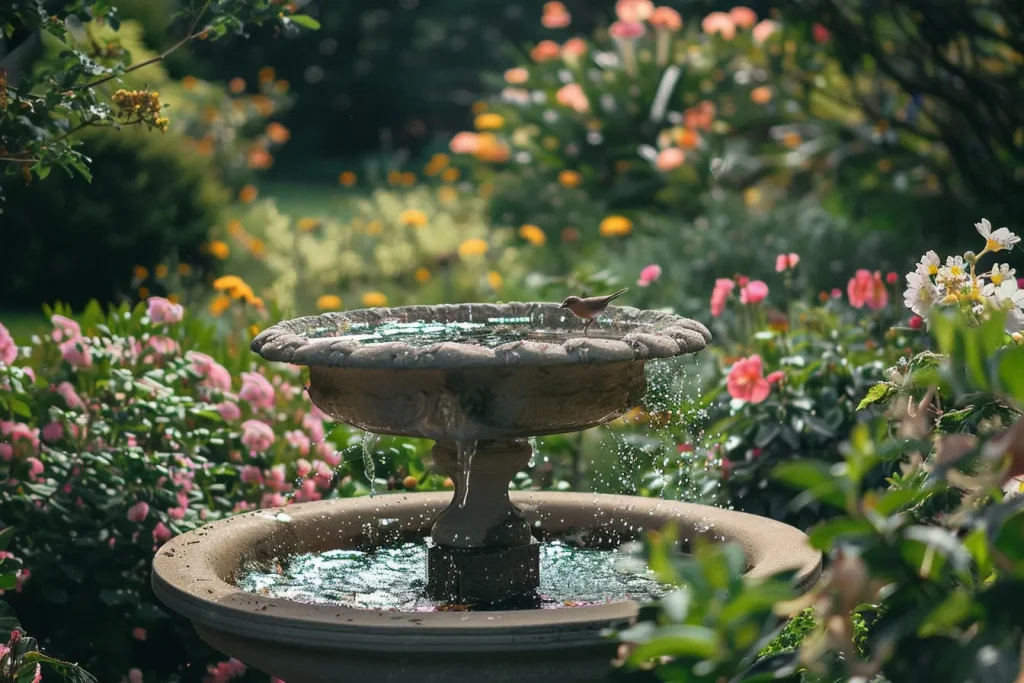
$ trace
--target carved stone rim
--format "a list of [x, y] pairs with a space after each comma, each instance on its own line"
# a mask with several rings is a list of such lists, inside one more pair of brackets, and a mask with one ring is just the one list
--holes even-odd
[[[456, 369], [470, 367], [519, 365], [557, 365], [638, 361], [672, 357], [703, 350], [711, 340], [710, 331], [699, 322], [672, 314], [629, 307], [610, 306], [602, 318], [602, 329], [588, 337], [582, 336], [582, 324], [553, 303], [519, 302], [503, 304], [467, 304], [364, 309], [305, 317], [283, 321], [261, 332], [252, 342], [251, 349], [267, 360], [300, 365], [377, 369]], [[510, 342], [494, 348], [459, 342], [442, 342], [421, 347], [398, 341], [364, 345], [339, 336], [311, 337], [309, 331], [326, 327], [341, 331], [346, 324], [376, 324], [391, 320], [406, 322], [426, 321], [467, 322], [492, 318], [530, 317], [548, 327], [578, 333], [560, 341], [523, 340]], [[569, 316], [568, 322], [562, 322], [563, 316]]]

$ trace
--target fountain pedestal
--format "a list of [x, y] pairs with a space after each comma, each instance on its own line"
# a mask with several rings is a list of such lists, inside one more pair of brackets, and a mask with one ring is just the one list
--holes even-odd
[[528, 465], [533, 447], [524, 439], [482, 441], [460, 447], [450, 442], [438, 442], [431, 451], [435, 464], [454, 481], [455, 490], [452, 502], [439, 516], [432, 528], [427, 567], [428, 575], [427, 590], [435, 599], [460, 603], [499, 603], [533, 593], [539, 585], [539, 544], [532, 538], [529, 524], [522, 513], [509, 499], [509, 482], [516, 473]]

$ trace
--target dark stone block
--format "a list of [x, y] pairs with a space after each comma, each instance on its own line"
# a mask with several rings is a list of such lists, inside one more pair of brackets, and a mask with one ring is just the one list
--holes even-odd
[[428, 549], [428, 576], [427, 591], [434, 599], [462, 604], [494, 604], [534, 597], [539, 584], [539, 543], [534, 539], [527, 545], [504, 549], [467, 549], [431, 544]]

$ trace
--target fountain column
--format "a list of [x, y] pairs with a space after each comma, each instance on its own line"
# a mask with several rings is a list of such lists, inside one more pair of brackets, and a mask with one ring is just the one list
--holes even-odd
[[533, 447], [524, 439], [509, 440], [485, 440], [475, 443], [457, 445], [443, 440], [436, 443], [432, 452], [435, 464], [453, 480], [455, 488], [452, 502], [439, 516], [432, 528], [432, 543], [428, 550], [428, 592], [437, 599], [465, 603], [497, 603], [533, 593], [539, 585], [539, 544], [532, 538], [529, 523], [509, 498], [509, 483], [516, 473], [528, 465]]

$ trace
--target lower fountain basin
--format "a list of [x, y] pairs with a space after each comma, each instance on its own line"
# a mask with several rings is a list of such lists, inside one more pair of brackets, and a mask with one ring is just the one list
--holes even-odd
[[[311, 605], [245, 592], [231, 582], [244, 562], [303, 552], [318, 552], [351, 546], [375, 534], [426, 533], [437, 516], [451, 501], [451, 493], [416, 493], [309, 503], [239, 515], [176, 537], [160, 549], [153, 563], [153, 591], [170, 609], [190, 620], [204, 641], [224, 653], [290, 683], [365, 682], [384, 683], [415, 680], [422, 683], [467, 681], [589, 683], [606, 679], [617, 644], [601, 634], [608, 627], [628, 625], [635, 619], [639, 605], [630, 601], [554, 610], [470, 612], [394, 612], [361, 610], [329, 605]], [[674, 521], [683, 539], [705, 537], [739, 543], [748, 558], [748, 578], [764, 577], [780, 571], [795, 570], [800, 589], [808, 589], [820, 576], [821, 558], [800, 530], [766, 518], [705, 506], [637, 497], [571, 493], [519, 492], [510, 496], [532, 525], [550, 535], [597, 529], [612, 536], [632, 537]]]

